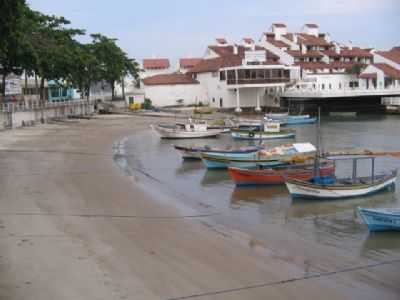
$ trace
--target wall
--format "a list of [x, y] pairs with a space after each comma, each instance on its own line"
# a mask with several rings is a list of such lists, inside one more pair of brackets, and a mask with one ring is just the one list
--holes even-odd
[[150, 85], [148, 86], [144, 85], [145, 97], [150, 99], [153, 105], [161, 107], [164, 106], [171, 106], [180, 104], [176, 101], [182, 99], [185, 101], [181, 104], [188, 105], [192, 105], [201, 102], [205, 103], [206, 99], [204, 87], [199, 84], [179, 84], [175, 85]]
[[52, 104], [48, 102], [43, 109], [38, 107], [32, 108], [22, 107], [11, 105], [4, 106], [2, 111], [0, 111], [0, 129], [9, 128], [16, 128], [31, 125], [40, 122], [43, 117], [45, 122], [52, 119], [62, 119], [71, 116], [79, 116], [93, 114], [94, 112], [94, 106], [92, 102], [89, 103], [85, 101], [71, 101], [73, 102], [59, 103]]
[[[370, 65], [365, 69], [364, 69], [362, 73], [376, 73], [377, 75], [377, 88], [384, 88], [384, 72], [381, 70], [377, 68], [372, 65]], [[366, 85], [366, 80], [364, 79], [365, 80], [360, 79], [360, 87], [364, 88], [368, 87]], [[373, 87], [371, 83], [370, 88], [372, 88]]]
[[325, 74], [306, 74], [304, 77], [305, 80], [313, 82], [309, 85], [313, 86], [314, 83], [316, 85], [316, 89], [322, 89], [322, 85], [324, 85], [324, 90], [329, 90], [329, 84], [331, 84], [331, 89], [334, 90], [346, 89], [350, 89], [349, 84], [352, 81], [357, 81], [358, 83], [358, 79], [355, 75], [345, 74], [332, 74], [329, 73]]

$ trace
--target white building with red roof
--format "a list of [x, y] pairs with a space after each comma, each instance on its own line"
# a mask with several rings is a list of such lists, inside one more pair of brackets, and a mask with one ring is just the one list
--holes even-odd
[[142, 78], [144, 78], [160, 74], [166, 74], [170, 72], [171, 72], [170, 67], [170, 63], [169, 59], [165, 58], [146, 58], [148, 59], [143, 59], [142, 67], [143, 71], [142, 74]]
[[[245, 37], [238, 43], [230, 42], [222, 37], [216, 39], [214, 43], [208, 46], [202, 58], [194, 59], [183, 59], [179, 61], [178, 71], [186, 74], [175, 82], [177, 74], [162, 78], [171, 80], [168, 85], [157, 81], [145, 84], [145, 88], [151, 85], [150, 89], [154, 90], [155, 85], [163, 86], [158, 93], [163, 89], [169, 99], [189, 99], [184, 104], [193, 104], [197, 102], [207, 103], [211, 106], [219, 108], [233, 108], [238, 112], [245, 108], [252, 108], [259, 110], [263, 107], [281, 106], [281, 99], [317, 99], [349, 97], [400, 95], [398, 72], [400, 68], [400, 49], [396, 47], [389, 51], [378, 51], [353, 46], [351, 42], [346, 45], [333, 41], [328, 33], [321, 32], [318, 24], [308, 23], [303, 26], [300, 32], [289, 32], [285, 23], [273, 23], [268, 32], [264, 32], [258, 42], [249, 37]], [[189, 85], [198, 85], [190, 96]], [[189, 75], [197, 83], [185, 83]], [[166, 87], [174, 85], [170, 90]], [[359, 68], [361, 74], [356, 73]]]

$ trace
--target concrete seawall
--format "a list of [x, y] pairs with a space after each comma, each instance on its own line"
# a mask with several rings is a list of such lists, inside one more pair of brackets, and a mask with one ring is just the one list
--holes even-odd
[[34, 106], [30, 107], [26, 106], [21, 106], [14, 104], [4, 104], [0, 112], [0, 129], [8, 129], [29, 126], [41, 122], [47, 122], [48, 120], [63, 119], [70, 117], [86, 116], [94, 113], [94, 102], [80, 101], [68, 101], [70, 102], [48, 103], [42, 106]]

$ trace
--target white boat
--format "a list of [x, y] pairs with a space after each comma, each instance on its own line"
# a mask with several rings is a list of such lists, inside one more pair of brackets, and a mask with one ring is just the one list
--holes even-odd
[[368, 227], [369, 231], [383, 231], [396, 230], [400, 230], [400, 208], [364, 208], [358, 207], [357, 209], [359, 214], [364, 222]]
[[284, 113], [267, 113], [265, 114], [265, 118], [269, 119], [284, 118], [288, 117], [289, 113], [290, 112], [286, 112]]
[[393, 175], [376, 176], [373, 182], [369, 181], [365, 177], [365, 181], [361, 180], [357, 183], [355, 183], [351, 180], [344, 180], [324, 181], [322, 177], [322, 182], [316, 182], [293, 179], [286, 179], [286, 185], [290, 193], [293, 198], [302, 198], [325, 199], [332, 199], [347, 198], [363, 196], [377, 192], [388, 188], [394, 184], [396, 180], [396, 174], [392, 174]]
[[224, 132], [224, 129], [207, 129], [207, 123], [189, 123], [187, 124], [175, 124], [170, 126], [160, 125], [152, 126], [153, 129], [159, 134], [161, 138], [166, 139], [181, 139], [202, 138], [215, 137]]

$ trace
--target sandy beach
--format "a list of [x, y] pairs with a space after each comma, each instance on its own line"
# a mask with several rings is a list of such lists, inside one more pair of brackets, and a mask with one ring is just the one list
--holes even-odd
[[[258, 246], [256, 237], [226, 234], [233, 229], [210, 226], [207, 208], [199, 211], [194, 207], [178, 208], [172, 203], [155, 199], [133, 175], [124, 174], [114, 161], [114, 149], [120, 140], [149, 126], [154, 118], [111, 115], [90, 120], [70, 121], [0, 132], [0, 299], [10, 300], [33, 299], [47, 300], [112, 299], [350, 299], [377, 299], [385, 292], [386, 299], [398, 299], [400, 293], [399, 260], [378, 263], [365, 261], [361, 264], [320, 273], [305, 273], [304, 262], [295, 257], [283, 258], [270, 252], [266, 246]], [[364, 271], [374, 269], [374, 293], [365, 294], [363, 290], [363, 277], [372, 275]], [[360, 278], [356, 282], [349, 278]]]

